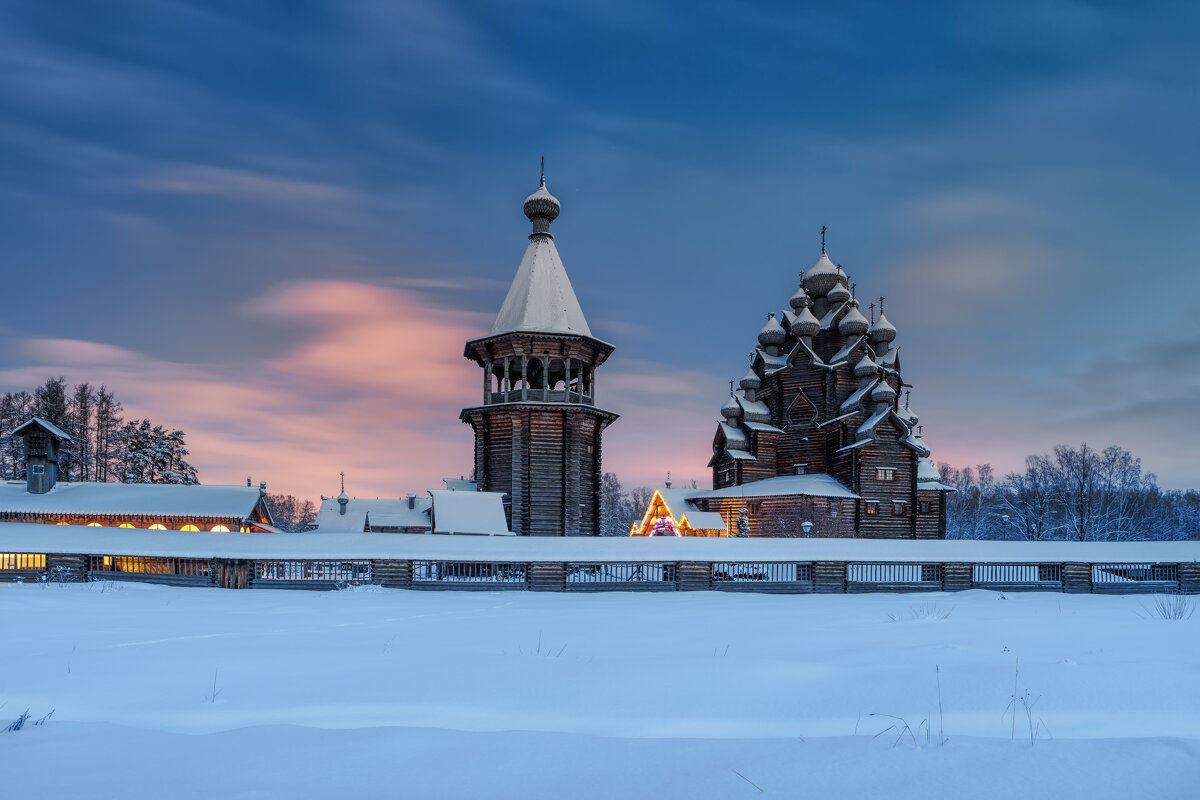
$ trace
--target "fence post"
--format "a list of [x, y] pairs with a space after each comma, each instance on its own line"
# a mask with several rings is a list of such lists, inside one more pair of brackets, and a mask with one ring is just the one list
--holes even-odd
[[699, 591], [711, 589], [712, 562], [679, 562], [677, 571], [678, 581], [677, 585], [679, 591]]
[[84, 582], [88, 581], [89, 556], [81, 554], [46, 554], [46, 573], [55, 576], [55, 581], [70, 582]]
[[942, 567], [943, 591], [957, 591], [971, 589], [973, 584], [973, 563], [944, 563]]
[[847, 568], [846, 562], [815, 562], [813, 566], [814, 592], [819, 593], [845, 593]]
[[1063, 591], [1069, 593], [1092, 593], [1092, 568], [1091, 564], [1071, 563], [1062, 564], [1062, 583]]
[[411, 584], [411, 562], [406, 560], [373, 560], [372, 565], [372, 572], [379, 585], [389, 588], [409, 588]]
[[1200, 562], [1178, 563], [1178, 572], [1179, 590], [1181, 594], [1189, 595], [1192, 594], [1200, 594]]
[[535, 562], [528, 564], [527, 579], [528, 589], [532, 591], [565, 591], [565, 563]]
[[253, 562], [248, 560], [219, 558], [214, 558], [212, 568], [214, 581], [214, 585], [219, 588], [234, 589], [246, 589], [250, 587], [250, 578]]

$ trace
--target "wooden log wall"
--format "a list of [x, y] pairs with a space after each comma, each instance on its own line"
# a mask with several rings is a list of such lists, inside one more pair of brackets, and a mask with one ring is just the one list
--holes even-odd
[[66, 582], [86, 582], [88, 578], [89, 556], [81, 554], [47, 554], [46, 559], [46, 568], [48, 575], [52, 575], [54, 580], [60, 580]]
[[947, 563], [942, 565], [942, 588], [946, 591], [955, 591], [971, 589], [973, 582], [973, 563]]
[[529, 564], [527, 575], [528, 588], [533, 591], [565, 591], [565, 563], [538, 562]]
[[1090, 564], [1069, 563], [1063, 565], [1062, 574], [1062, 586], [1064, 592], [1073, 593], [1090, 593], [1092, 589], [1092, 568]]
[[681, 591], [693, 591], [710, 590], [712, 586], [712, 562], [680, 562], [677, 569], [677, 588]]
[[389, 588], [411, 588], [412, 570], [411, 561], [403, 560], [373, 560], [372, 564], [375, 580], [379, 585]]
[[843, 562], [815, 562], [813, 566], [813, 591], [819, 593], [846, 593], [846, 586], [847, 564]]
[[1200, 594], [1200, 563], [1182, 563], [1178, 565], [1178, 574], [1181, 593], [1191, 595], [1196, 594]]
[[234, 559], [214, 558], [212, 567], [213, 579], [213, 585], [219, 588], [232, 589], [250, 589], [253, 570], [253, 561], [242, 559]]

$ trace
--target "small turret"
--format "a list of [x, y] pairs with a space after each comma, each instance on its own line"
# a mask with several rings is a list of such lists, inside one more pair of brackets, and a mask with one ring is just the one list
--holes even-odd
[[842, 318], [838, 325], [838, 329], [841, 334], [845, 336], [857, 336], [865, 334], [868, 331], [870, 324], [858, 309], [857, 301], [851, 303], [850, 309]]
[[843, 303], [851, 298], [851, 293], [844, 283], [838, 281], [830, 290], [826, 296], [830, 303], [835, 304]]
[[871, 377], [877, 374], [879, 369], [876, 363], [868, 356], [864, 356], [862, 360], [854, 367], [854, 376], [861, 378]]
[[787, 333], [775, 318], [775, 313], [771, 312], [768, 316], [768, 320], [758, 334], [758, 340], [760, 344], [765, 347], [777, 347], [781, 345], [786, 341]]
[[820, 323], [809, 308], [805, 307], [797, 314], [791, 328], [791, 333], [795, 336], [803, 338], [810, 338], [816, 335], [820, 329]]

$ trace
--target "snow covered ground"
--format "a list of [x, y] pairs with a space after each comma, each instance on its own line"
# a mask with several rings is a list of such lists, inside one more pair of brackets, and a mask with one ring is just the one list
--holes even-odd
[[[128, 584], [0, 585], [0, 720], [54, 713], [48, 723], [0, 735], [0, 773], [6, 795], [49, 797], [571, 797], [858, 797], [1187, 797], [1200, 796], [1200, 614], [1182, 622], [1154, 619], [1152, 598], [1048, 594], [821, 595], [444, 593], [370, 589], [326, 593], [166, 588]], [[1028, 697], [1039, 740], [1031, 747], [1027, 715], [1007, 716], [1018, 658], [1017, 695]]]

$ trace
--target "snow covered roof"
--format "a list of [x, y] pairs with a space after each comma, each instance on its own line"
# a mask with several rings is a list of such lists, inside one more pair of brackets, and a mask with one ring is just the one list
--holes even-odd
[[940, 482], [942, 478], [939, 471], [930, 459], [926, 458], [919, 458], [917, 462], [917, 479], [918, 483], [927, 482]]
[[880, 380], [877, 378], [867, 380], [841, 404], [840, 410], [845, 412], [859, 409], [863, 400]]
[[787, 475], [768, 478], [717, 490], [691, 492], [690, 497], [727, 498], [778, 496], [796, 495], [848, 499], [857, 499], [858, 496], [827, 474], [813, 473], [802, 475]]
[[0, 481], [0, 512], [36, 514], [113, 515], [138, 515], [168, 517], [232, 518], [244, 520], [250, 518], [260, 500], [260, 489], [255, 487], [216, 485], [138, 484], [106, 483], [75, 483], [59, 482], [48, 492], [41, 494], [28, 493], [26, 481]]
[[13, 430], [11, 435], [15, 436], [19, 436], [25, 429], [35, 425], [40, 426], [52, 435], [61, 440], [70, 442], [73, 438], [57, 426], [50, 422], [40, 417], [33, 417]]
[[690, 495], [695, 495], [697, 490], [678, 488], [661, 488], [657, 490], [669, 511], [677, 522], [686, 517], [689, 526], [694, 529], [705, 530], [727, 530], [723, 517], [719, 513], [702, 511], [694, 506], [688, 499]]
[[398, 559], [531, 562], [726, 561], [831, 561], [913, 563], [1188, 563], [1200, 561], [1200, 541], [1150, 542], [1032, 542], [961, 540], [898, 540], [831, 538], [643, 537], [569, 537], [389, 536], [373, 534], [278, 533], [242, 536], [207, 532], [169, 532], [13, 523], [0, 526], [0, 553], [61, 553], [201, 558], [288, 559]]
[[499, 313], [491, 329], [491, 335], [515, 332], [535, 332], [573, 334], [592, 337], [590, 330], [552, 238], [544, 235], [533, 235]]
[[477, 481], [463, 479], [443, 478], [447, 490], [456, 491], [479, 491]]
[[441, 490], [430, 490], [433, 503], [433, 533], [469, 534], [510, 536], [514, 534], [508, 528], [502, 500], [504, 494], [495, 492], [472, 492]]
[[427, 496], [416, 496], [414, 500], [414, 508], [410, 509], [406, 498], [396, 499], [392, 498], [370, 499], [349, 498], [345, 515], [341, 514], [337, 498], [323, 498], [316, 521], [317, 531], [321, 533], [362, 533], [368, 526], [379, 528], [421, 527], [430, 528], [429, 510], [432, 500]]

